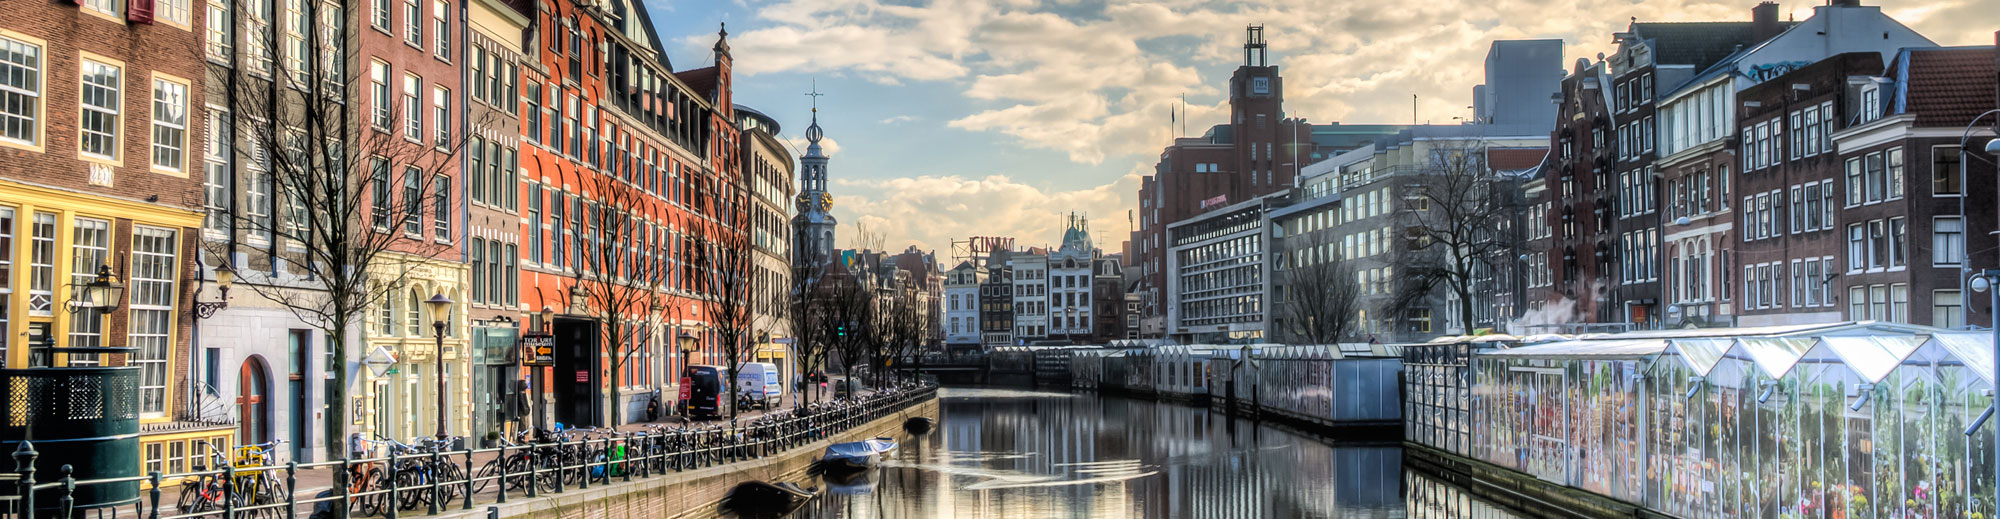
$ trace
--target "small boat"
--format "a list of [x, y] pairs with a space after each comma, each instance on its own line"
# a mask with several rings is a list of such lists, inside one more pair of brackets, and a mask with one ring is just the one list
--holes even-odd
[[738, 485], [728, 494], [721, 504], [722, 508], [742, 517], [781, 517], [799, 508], [818, 494], [818, 490], [802, 488], [795, 483], [788, 482], [772, 483], [757, 481], [748, 481]]
[[932, 418], [926, 417], [912, 417], [903, 424], [903, 429], [907, 432], [913, 435], [922, 435], [927, 434], [935, 427], [935, 422]]
[[855, 470], [868, 468], [876, 462], [879, 456], [892, 451], [898, 446], [892, 438], [879, 437], [864, 441], [833, 444], [827, 447], [820, 461], [822, 466], [830, 470]]

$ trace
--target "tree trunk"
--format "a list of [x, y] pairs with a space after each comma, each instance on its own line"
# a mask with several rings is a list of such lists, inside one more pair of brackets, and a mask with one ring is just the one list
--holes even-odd
[[334, 383], [324, 396], [326, 413], [323, 423], [324, 433], [323, 444], [326, 450], [327, 459], [341, 459], [346, 456], [344, 427], [347, 421], [346, 396], [348, 386], [346, 318], [338, 318], [333, 321], [332, 327], [339, 331], [331, 334], [328, 347], [334, 363], [324, 368], [333, 372]]
[[[609, 386], [607, 393], [610, 407], [609, 419], [605, 426], [610, 428], [614, 428], [620, 425], [621, 407], [618, 380], [622, 358], [618, 353], [618, 344], [606, 344], [599, 349], [611, 352], [610, 359], [610, 373], [607, 379]], [[617, 320], [613, 318], [604, 321], [604, 329], [608, 332], [606, 343], [616, 341], [618, 336], [617, 332], [619, 327]]]

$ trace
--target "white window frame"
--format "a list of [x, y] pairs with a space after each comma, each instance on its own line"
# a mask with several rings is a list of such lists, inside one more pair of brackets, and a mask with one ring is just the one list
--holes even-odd
[[[36, 151], [42, 151], [46, 82], [46, 51], [45, 42], [0, 29], [0, 111], [0, 138], [0, 146], [20, 148]], [[23, 79], [22, 84], [14, 84], [9, 81], [17, 77]], [[20, 107], [21, 111], [10, 111]]]
[[152, 167], [155, 171], [185, 175], [188, 160], [187, 145], [190, 125], [189, 114], [191, 83], [185, 80], [155, 72], [152, 83]]
[[141, 416], [163, 416], [169, 407], [169, 358], [175, 326], [174, 311], [178, 242], [178, 233], [173, 229], [139, 225], [133, 227], [132, 235], [128, 325], [128, 343], [139, 350], [132, 358], [132, 364], [141, 368], [140, 388]]
[[[86, 53], [79, 68], [79, 85], [78, 103], [79, 115], [77, 129], [79, 136], [79, 153], [82, 158], [117, 162], [122, 152], [121, 142], [123, 119], [124, 66], [122, 62], [95, 57]], [[111, 75], [109, 84], [92, 82], [89, 78], [94, 68], [109, 71]], [[94, 113], [99, 117], [103, 127], [94, 130], [86, 124], [87, 116]], [[99, 104], [90, 102], [91, 97], [102, 97], [105, 103]], [[94, 90], [103, 91], [100, 95], [94, 96], [88, 93]], [[99, 142], [100, 146], [92, 146], [91, 142]]]

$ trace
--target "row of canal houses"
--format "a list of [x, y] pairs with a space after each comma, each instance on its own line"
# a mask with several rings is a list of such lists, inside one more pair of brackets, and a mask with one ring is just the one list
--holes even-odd
[[[773, 119], [733, 104], [733, 63], [726, 31], [674, 68], [645, 2], [628, 0], [78, 0], [7, 2], [0, 12], [0, 270], [0, 367], [22, 370], [98, 365], [137, 367], [137, 409], [117, 408], [117, 418], [137, 420], [141, 470], [179, 473], [204, 464], [204, 449], [283, 440], [283, 458], [309, 462], [344, 455], [351, 435], [405, 439], [442, 433], [486, 441], [538, 424], [611, 425], [639, 414], [685, 364], [714, 362], [715, 336], [699, 305], [708, 269], [694, 259], [703, 243], [755, 241], [761, 280], [788, 276], [786, 217], [794, 166]], [[650, 301], [612, 308], [600, 297], [611, 278], [649, 280]], [[337, 292], [362, 292], [345, 328], [331, 326], [333, 280], [358, 271], [366, 278]], [[523, 369], [519, 337], [555, 334], [555, 366]], [[87, 301], [88, 286], [123, 284], [123, 297]], [[593, 332], [615, 320], [636, 333], [610, 338]], [[358, 246], [335, 251], [336, 238]]]
[[1460, 338], [1404, 347], [1405, 440], [1421, 452], [1498, 467], [1550, 485], [1573, 488], [1675, 517], [1994, 518], [1996, 490], [1993, 335], [1871, 321], [1807, 325], [1643, 331], [1570, 337], [1544, 336], [1491, 342]]

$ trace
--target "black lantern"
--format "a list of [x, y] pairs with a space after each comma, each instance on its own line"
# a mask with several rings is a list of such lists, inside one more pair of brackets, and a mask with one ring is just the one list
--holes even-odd
[[74, 313], [89, 308], [107, 312], [116, 308], [122, 302], [125, 286], [118, 281], [117, 275], [113, 273], [108, 265], [99, 265], [95, 278], [86, 283], [70, 283], [70, 299], [67, 305], [70, 311]]

